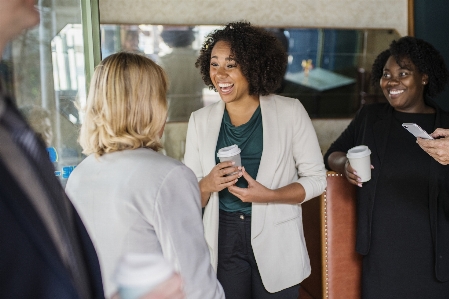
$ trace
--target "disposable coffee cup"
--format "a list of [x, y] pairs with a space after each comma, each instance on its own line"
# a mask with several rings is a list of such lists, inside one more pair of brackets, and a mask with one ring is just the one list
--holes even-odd
[[240, 154], [241, 150], [236, 144], [230, 146], [222, 148], [218, 151], [217, 156], [219, 158], [220, 162], [230, 161], [234, 161], [235, 162], [234, 166], [241, 166], [241, 159]]
[[368, 182], [371, 178], [371, 165], [370, 156], [371, 152], [369, 148], [365, 145], [361, 145], [351, 148], [347, 153], [347, 157], [352, 168], [356, 171], [362, 182]]
[[174, 269], [162, 256], [153, 254], [125, 254], [118, 264], [115, 275], [115, 280], [118, 286], [118, 290], [121, 299], [138, 299], [150, 292], [158, 285], [166, 280], [174, 274]]

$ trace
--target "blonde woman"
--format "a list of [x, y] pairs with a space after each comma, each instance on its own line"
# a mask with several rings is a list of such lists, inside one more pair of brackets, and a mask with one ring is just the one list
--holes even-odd
[[167, 111], [166, 93], [167, 89], [167, 78], [162, 68], [149, 59], [138, 54], [122, 52], [107, 57], [96, 69], [92, 80], [87, 102], [86, 112], [80, 135], [80, 143], [87, 157], [73, 172], [68, 181], [66, 190], [86, 225], [98, 252], [106, 297], [113, 295], [117, 288], [113, 278], [116, 265], [121, 256], [128, 253], [151, 253], [163, 255], [183, 277], [186, 298], [223, 298], [223, 292], [210, 265], [209, 254], [203, 235], [199, 190], [196, 178], [192, 171], [181, 163], [157, 152], [161, 147], [160, 138], [163, 132]]

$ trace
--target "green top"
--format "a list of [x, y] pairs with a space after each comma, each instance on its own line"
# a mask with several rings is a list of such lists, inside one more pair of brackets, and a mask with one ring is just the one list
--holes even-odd
[[[232, 125], [228, 112], [225, 109], [215, 152], [217, 153], [221, 148], [235, 144], [241, 149], [241, 161], [246, 171], [252, 178], [256, 179], [263, 150], [263, 131], [261, 110], [259, 105], [249, 121], [243, 125], [237, 126]], [[251, 215], [251, 203], [243, 203], [240, 199], [233, 195], [226, 188], [219, 192], [220, 205], [220, 209], [229, 212], [241, 212], [248, 215]], [[242, 176], [235, 185], [244, 189], [249, 185]], [[219, 164], [219, 159], [216, 155], [216, 163]]]

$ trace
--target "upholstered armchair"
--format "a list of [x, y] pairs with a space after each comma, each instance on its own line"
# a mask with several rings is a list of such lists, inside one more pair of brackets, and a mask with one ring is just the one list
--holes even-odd
[[303, 219], [305, 236], [311, 263], [312, 271], [311, 275], [301, 283], [300, 299], [359, 299], [361, 295], [361, 257], [355, 250], [356, 228], [356, 187], [350, 184], [343, 175], [333, 172], [327, 172], [327, 189], [322, 195], [303, 204]]

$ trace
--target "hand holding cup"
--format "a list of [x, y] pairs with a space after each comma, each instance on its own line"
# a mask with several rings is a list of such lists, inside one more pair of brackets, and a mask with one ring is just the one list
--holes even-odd
[[[347, 153], [347, 157], [350, 164], [345, 167], [346, 170], [350, 172], [350, 168], [354, 169], [353, 173], [357, 175], [361, 179], [357, 181], [357, 185], [361, 187], [361, 183], [369, 181], [371, 178], [371, 163], [370, 156], [371, 152], [369, 148], [365, 145], [362, 145], [351, 148]], [[352, 178], [347, 178], [350, 179]]]
[[[241, 158], [240, 154], [241, 152], [240, 148], [236, 145], [235, 144], [230, 146], [222, 148], [218, 151], [217, 156], [220, 160], [220, 162], [233, 161], [235, 167], [242, 166], [241, 162]], [[236, 173], [231, 173], [234, 174]]]
[[218, 151], [217, 156], [220, 160], [220, 163], [213, 167], [210, 173], [205, 176], [200, 182], [200, 189], [202, 193], [202, 205], [205, 206], [209, 198], [211, 192], [218, 192], [235, 184], [240, 176], [242, 175], [241, 170], [241, 165], [240, 150], [236, 144], [231, 146], [225, 147]]

